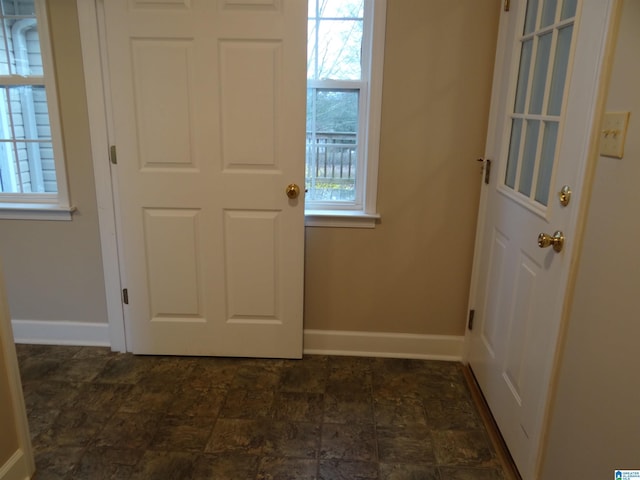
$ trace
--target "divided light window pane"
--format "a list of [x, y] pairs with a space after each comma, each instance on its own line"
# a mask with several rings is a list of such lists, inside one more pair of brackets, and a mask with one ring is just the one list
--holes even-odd
[[519, 183], [519, 192], [527, 196], [530, 196], [533, 177], [533, 173], [536, 161], [536, 156], [540, 122], [536, 120], [528, 120], [526, 123], [526, 131], [523, 155]]
[[503, 185], [514, 190], [543, 206], [548, 205], [556, 153], [563, 101], [565, 93], [573, 30], [573, 21], [576, 11], [577, 0], [527, 0], [523, 31], [519, 40], [521, 44], [519, 67], [511, 124], [511, 133]]
[[535, 200], [543, 205], [547, 206], [549, 197], [550, 185], [554, 161], [557, 137], [558, 129], [558, 122], [544, 122], [544, 134], [537, 181]]
[[538, 7], [538, 0], [528, 0], [524, 27], [523, 34], [526, 35], [532, 33], [536, 28], [536, 22]]
[[542, 105], [544, 97], [546, 82], [550, 51], [552, 38], [552, 34], [548, 33], [539, 37], [538, 44], [538, 48], [536, 56], [533, 83], [531, 89], [531, 98], [529, 108], [529, 114], [540, 114], [542, 111]]
[[359, 154], [358, 135], [360, 119], [359, 104], [362, 87], [362, 45], [364, 21], [364, 0], [309, 0], [308, 8], [307, 109], [306, 174], [307, 202], [332, 202], [336, 204], [353, 204], [357, 199], [357, 171]]
[[542, 11], [541, 28], [546, 27], [555, 23], [555, 17], [557, 6], [557, 0], [545, 0]]

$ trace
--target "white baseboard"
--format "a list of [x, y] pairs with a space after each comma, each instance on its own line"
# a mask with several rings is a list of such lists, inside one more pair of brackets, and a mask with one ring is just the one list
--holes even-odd
[[4, 465], [0, 466], [0, 480], [25, 480], [30, 479], [33, 472], [33, 468], [30, 468], [28, 460], [23, 450], [19, 449], [6, 461]]
[[13, 319], [12, 324], [15, 343], [58, 345], [101, 346], [109, 347], [111, 345], [110, 341], [108, 324], [104, 323], [97, 323], [62, 321], [52, 321], [30, 320]]
[[464, 336], [428, 335], [388, 333], [320, 330], [304, 330], [304, 353], [312, 354], [362, 356], [423, 359], [457, 361], [461, 361], [463, 357], [464, 343]]
[[[464, 336], [427, 335], [392, 333], [316, 330], [306, 329], [304, 333], [304, 353], [311, 354], [361, 356], [461, 361], [463, 357], [464, 343]], [[46, 321], [13, 319], [12, 323], [15, 343], [58, 345], [110, 346], [108, 324], [64, 321]]]

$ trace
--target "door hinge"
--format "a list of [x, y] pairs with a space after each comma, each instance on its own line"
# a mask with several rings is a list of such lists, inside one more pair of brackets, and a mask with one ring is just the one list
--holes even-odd
[[504, 10], [505, 12], [509, 12], [510, 10], [510, 0], [504, 0]]
[[485, 169], [484, 182], [485, 184], [489, 184], [490, 180], [491, 168], [491, 163], [492, 163], [490, 159], [486, 159], [485, 162]]
[[472, 330], [474, 321], [475, 311], [476, 310], [472, 309], [469, 311], [468, 324], [468, 330]]
[[117, 164], [117, 158], [116, 147], [115, 145], [111, 145], [109, 150], [109, 154], [110, 162], [113, 164]]
[[126, 288], [122, 290], [123, 303], [128, 305], [129, 304], [128, 289], [126, 289]]

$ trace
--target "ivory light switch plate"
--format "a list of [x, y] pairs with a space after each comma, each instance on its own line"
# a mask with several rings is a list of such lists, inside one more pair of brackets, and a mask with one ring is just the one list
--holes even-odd
[[618, 158], [623, 158], [626, 135], [630, 112], [608, 112], [604, 114], [600, 136], [600, 155]]

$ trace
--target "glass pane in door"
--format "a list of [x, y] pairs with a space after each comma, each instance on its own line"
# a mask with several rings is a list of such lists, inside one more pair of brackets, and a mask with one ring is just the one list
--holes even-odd
[[554, 161], [558, 129], [558, 122], [545, 122], [543, 139], [540, 162], [537, 179], [535, 200], [543, 205], [547, 206], [548, 204], [550, 185]]
[[551, 115], [560, 115], [564, 90], [572, 35], [574, 26], [570, 25], [559, 30], [557, 39], [554, 65], [551, 83], [548, 108], [547, 114]]
[[530, 196], [532, 183], [537, 154], [537, 148], [540, 122], [535, 120], [530, 120], [526, 122], [526, 131], [521, 170], [518, 189], [520, 193]]
[[565, 94], [573, 31], [573, 18], [575, 14], [577, 0], [529, 0], [526, 5], [522, 32], [518, 73], [510, 121], [511, 129], [504, 173], [504, 185], [539, 206], [547, 206], [552, 188], [553, 172], [558, 144], [563, 101]]
[[552, 33], [539, 36], [538, 43], [538, 48], [536, 54], [534, 73], [531, 91], [531, 97], [529, 109], [529, 114], [540, 114], [542, 111], [542, 105], [544, 97], [549, 60], [552, 38]]

